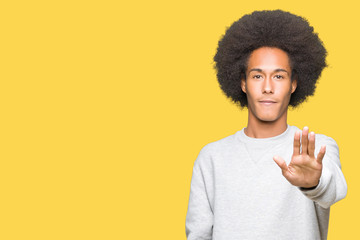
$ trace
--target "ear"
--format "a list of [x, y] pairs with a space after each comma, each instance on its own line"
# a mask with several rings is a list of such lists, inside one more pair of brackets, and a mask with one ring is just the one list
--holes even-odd
[[294, 79], [291, 84], [291, 93], [292, 93], [296, 90], [297, 86], [297, 81], [298, 80]]
[[246, 80], [245, 79], [241, 79], [241, 88], [244, 93], [246, 93]]

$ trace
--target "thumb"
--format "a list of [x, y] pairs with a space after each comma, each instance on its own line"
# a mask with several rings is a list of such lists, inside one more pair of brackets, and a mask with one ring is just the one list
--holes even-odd
[[274, 156], [273, 159], [276, 163], [282, 170], [283, 174], [287, 172], [288, 170], [288, 166], [287, 166], [285, 161], [279, 156]]

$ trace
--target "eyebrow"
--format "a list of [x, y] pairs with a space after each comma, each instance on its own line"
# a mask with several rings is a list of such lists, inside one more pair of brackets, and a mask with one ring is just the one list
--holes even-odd
[[[285, 69], [277, 68], [279, 69], [275, 69], [274, 72], [285, 72], [289, 74], [288, 71], [285, 70]], [[258, 68], [253, 68], [255, 69], [251, 69], [249, 72], [249, 74], [252, 70], [253, 71], [263, 72], [263, 70]]]

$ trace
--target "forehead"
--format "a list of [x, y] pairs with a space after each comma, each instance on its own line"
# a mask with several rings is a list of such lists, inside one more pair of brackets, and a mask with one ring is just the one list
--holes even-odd
[[284, 51], [278, 48], [270, 47], [262, 47], [253, 51], [250, 56], [248, 60], [247, 68], [247, 72], [254, 68], [261, 69], [264, 71], [270, 71], [276, 69], [280, 69], [278, 68], [284, 69], [290, 72], [291, 69], [288, 54]]

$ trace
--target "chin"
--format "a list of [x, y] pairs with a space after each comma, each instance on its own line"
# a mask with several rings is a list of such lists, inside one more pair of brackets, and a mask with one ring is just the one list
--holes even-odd
[[279, 117], [274, 115], [265, 115], [261, 116], [257, 116], [258, 119], [263, 122], [274, 122], [279, 119]]
[[259, 108], [261, 109], [256, 109], [256, 111], [250, 110], [249, 112], [253, 117], [254, 118], [261, 122], [266, 123], [276, 122], [278, 120], [283, 116], [285, 112], [284, 112], [279, 109], [264, 109], [266, 110]]
[[258, 119], [262, 122], [274, 122], [278, 119], [276, 118], [260, 118]]

